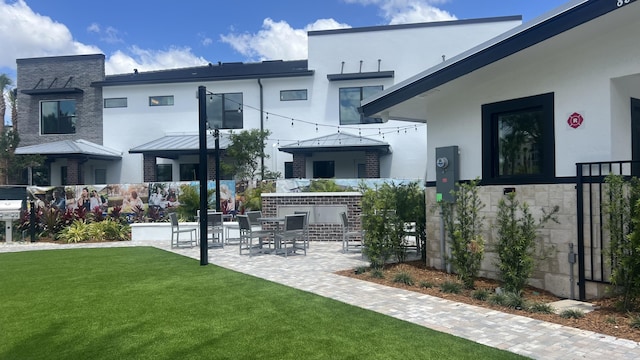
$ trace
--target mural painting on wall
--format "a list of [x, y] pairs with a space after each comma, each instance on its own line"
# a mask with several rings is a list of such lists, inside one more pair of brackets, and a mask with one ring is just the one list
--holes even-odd
[[[69, 210], [73, 211], [79, 207], [83, 207], [88, 211], [96, 211], [96, 208], [105, 213], [118, 206], [124, 214], [134, 213], [140, 209], [144, 211], [151, 207], [163, 212], [179, 206], [182, 186], [194, 186], [198, 190], [199, 182], [157, 182], [153, 183], [123, 184], [93, 185], [78, 185], [54, 187], [50, 186], [27, 186], [28, 199], [34, 201], [36, 208], [52, 207], [64, 211]], [[236, 195], [235, 180], [222, 180], [221, 185], [221, 197], [220, 202], [222, 212], [229, 213], [235, 211], [236, 201]], [[215, 189], [215, 181], [208, 181], [208, 189]]]

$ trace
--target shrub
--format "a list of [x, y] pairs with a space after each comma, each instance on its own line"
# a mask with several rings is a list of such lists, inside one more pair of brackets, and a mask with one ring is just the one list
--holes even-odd
[[373, 278], [377, 278], [381, 279], [384, 278], [384, 274], [381, 268], [374, 268], [371, 272], [370, 276]]
[[359, 274], [363, 274], [367, 271], [367, 267], [363, 266], [359, 266], [354, 269], [354, 273], [358, 275]]
[[457, 294], [461, 293], [462, 289], [462, 285], [459, 283], [450, 281], [446, 281], [440, 284], [440, 291], [444, 293], [448, 293]]
[[632, 328], [636, 329], [640, 329], [640, 316], [632, 316], [629, 321], [629, 326]]
[[520, 204], [517, 200], [514, 193], [510, 193], [498, 203], [497, 223], [498, 231], [498, 240], [496, 248], [498, 255], [498, 268], [504, 287], [507, 292], [519, 293], [525, 286], [534, 268], [534, 257], [536, 242], [537, 230], [550, 220], [557, 222], [555, 215], [559, 209], [558, 205], [548, 214], [543, 211], [543, 217], [536, 223], [526, 202]]
[[480, 269], [481, 261], [484, 255], [484, 240], [481, 234], [484, 220], [484, 216], [480, 216], [480, 211], [485, 206], [481, 201], [479, 197], [477, 185], [479, 181], [477, 179], [466, 184], [457, 184], [457, 189], [454, 193], [456, 198], [453, 204], [441, 203], [444, 220], [445, 229], [448, 235], [451, 246], [452, 257], [451, 260], [458, 275], [466, 288], [471, 289], [474, 287], [475, 280]]
[[431, 282], [427, 281], [422, 281], [419, 283], [419, 287], [422, 288], [433, 288], [434, 286], [435, 285]]
[[536, 302], [531, 304], [530, 304], [527, 309], [529, 311], [535, 313], [550, 314], [554, 313], [554, 309], [551, 305], [544, 303], [540, 303]]
[[576, 309], [567, 309], [560, 312], [559, 316], [566, 319], [571, 319], [569, 318], [578, 319], [584, 317], [584, 313], [580, 310]]
[[90, 238], [90, 233], [88, 225], [84, 222], [80, 220], [75, 220], [71, 225], [65, 228], [59, 232], [57, 237], [64, 242], [69, 243], [76, 243], [86, 241]]
[[404, 272], [399, 272], [394, 275], [393, 282], [397, 283], [401, 283], [409, 286], [413, 286], [414, 285], [414, 281], [410, 274], [406, 272], [402, 271]]
[[501, 306], [506, 306], [506, 296], [504, 293], [500, 292], [501, 293], [496, 293], [491, 296], [490, 296], [488, 300], [490, 304]]
[[479, 290], [475, 290], [472, 294], [472, 297], [477, 300], [485, 301], [488, 299], [489, 295], [489, 291], [486, 289], [477, 289]]
[[521, 294], [522, 293], [516, 292], [505, 292], [504, 294], [505, 296], [503, 305], [507, 307], [519, 310], [526, 308], [526, 303], [524, 299]]

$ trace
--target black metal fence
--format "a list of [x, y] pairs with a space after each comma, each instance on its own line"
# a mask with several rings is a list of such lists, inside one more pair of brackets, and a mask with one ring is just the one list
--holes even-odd
[[580, 300], [586, 300], [586, 282], [609, 283], [611, 272], [611, 260], [607, 252], [610, 242], [610, 237], [606, 227], [607, 219], [604, 207], [608, 201], [607, 196], [605, 179], [608, 174], [622, 175], [627, 179], [637, 175], [640, 168], [640, 161], [610, 161], [606, 162], [576, 163], [577, 219], [578, 253], [579, 277], [579, 296]]

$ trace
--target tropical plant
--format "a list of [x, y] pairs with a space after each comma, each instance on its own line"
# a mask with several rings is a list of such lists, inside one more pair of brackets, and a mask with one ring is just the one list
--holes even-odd
[[[196, 217], [197, 212], [200, 208], [200, 195], [198, 187], [185, 184], [180, 186], [180, 205], [178, 206], [176, 211], [181, 219], [188, 221], [194, 221]], [[207, 208], [215, 208], [215, 189], [209, 189], [207, 192]]]
[[231, 132], [229, 136], [231, 143], [227, 146], [226, 153], [227, 157], [226, 161], [220, 164], [223, 173], [232, 174], [236, 179], [243, 180], [254, 180], [260, 171], [264, 178], [264, 170], [262, 167], [262, 159], [266, 159], [270, 157], [265, 152], [266, 140], [271, 133], [269, 130], [250, 129], [252, 130], [243, 130], [237, 133]]
[[550, 220], [558, 222], [556, 215], [560, 208], [556, 205], [549, 214], [543, 209], [543, 215], [536, 223], [526, 202], [520, 203], [516, 198], [516, 193], [509, 193], [503, 198], [499, 200], [497, 218], [498, 238], [496, 249], [498, 256], [497, 267], [506, 292], [518, 293], [523, 290], [534, 269], [535, 262], [534, 258], [536, 247], [537, 230]]
[[62, 241], [68, 243], [75, 243], [87, 241], [90, 237], [90, 233], [88, 225], [84, 222], [80, 220], [75, 220], [72, 224], [64, 229], [58, 233], [57, 238]]
[[262, 206], [261, 197], [262, 193], [270, 193], [275, 192], [275, 188], [276, 184], [272, 181], [264, 181], [259, 183], [256, 187], [246, 189], [243, 194], [244, 198], [244, 203], [240, 206], [242, 206], [243, 210], [261, 210]]
[[473, 288], [480, 269], [481, 261], [484, 255], [484, 240], [482, 232], [484, 217], [479, 214], [485, 206], [479, 198], [478, 187], [478, 179], [465, 183], [457, 183], [457, 189], [453, 193], [455, 197], [455, 203], [441, 203], [445, 227], [451, 246], [452, 256], [451, 260], [459, 277], [466, 288]]

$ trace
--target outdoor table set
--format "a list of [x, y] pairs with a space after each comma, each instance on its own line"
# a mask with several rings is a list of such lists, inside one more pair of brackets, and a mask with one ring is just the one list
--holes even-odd
[[295, 253], [300, 249], [306, 256], [306, 250], [308, 247], [307, 214], [303, 213], [288, 215], [281, 217], [262, 217], [261, 214], [248, 214], [237, 216], [240, 229], [240, 243], [239, 250], [241, 255], [246, 250], [251, 257], [254, 253], [263, 253], [284, 254], [286, 258], [290, 253]]

